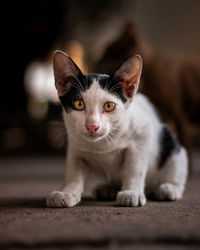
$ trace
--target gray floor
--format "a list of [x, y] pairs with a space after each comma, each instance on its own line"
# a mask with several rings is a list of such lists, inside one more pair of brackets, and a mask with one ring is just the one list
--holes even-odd
[[13, 249], [27, 248], [40, 249], [58, 249], [62, 248], [73, 249], [162, 249], [200, 249], [200, 165], [200, 152], [193, 155], [193, 174], [188, 183], [184, 198], [183, 200], [176, 202], [164, 202], [148, 201], [147, 206], [136, 208], [127, 208], [117, 207], [114, 202], [100, 202], [92, 200], [85, 200], [76, 207], [68, 209], [50, 209], [45, 207], [45, 197], [51, 191], [59, 188], [62, 184], [64, 173], [64, 159], [55, 157], [37, 158], [28, 158], [0, 159], [0, 249], [10, 248]]

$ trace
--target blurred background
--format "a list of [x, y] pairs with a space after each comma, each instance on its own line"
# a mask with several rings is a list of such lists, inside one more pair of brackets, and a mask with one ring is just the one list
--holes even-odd
[[[199, 249], [199, 232], [200, 184], [199, 180], [200, 174], [200, 61], [200, 0], [194, 0], [51, 0], [19, 0], [1, 1], [1, 65], [0, 116], [0, 249], [23, 249], [27, 248], [42, 249], [64, 248], [65, 242], [69, 249], [89, 249], [105, 249], [147, 249], [190, 249]], [[46, 197], [52, 190], [59, 190], [64, 183], [66, 135], [62, 121], [61, 110], [54, 84], [52, 64], [52, 54], [55, 49], [61, 49], [70, 55], [84, 73], [91, 72], [112, 73], [118, 64], [127, 57], [136, 53], [142, 56], [144, 63], [142, 78], [139, 91], [145, 94], [155, 105], [162, 118], [175, 132], [180, 140], [187, 148], [191, 159], [190, 164], [192, 171], [183, 200], [173, 203], [149, 201], [147, 207], [135, 209], [118, 207], [113, 203], [84, 202], [75, 209], [46, 209]], [[91, 185], [95, 184], [95, 177], [86, 189], [84, 196], [91, 198]]]
[[140, 91], [146, 94], [157, 107], [163, 118], [175, 131], [182, 142], [191, 150], [199, 148], [200, 98], [200, 20], [199, 16], [200, 0], [178, 0], [174, 1], [144, 0], [103, 0], [99, 1], [89, 0], [31, 0], [27, 1], [9, 1], [1, 7], [3, 17], [1, 37], [3, 44], [1, 51], [3, 62], [0, 97], [0, 156], [31, 155], [64, 155], [65, 141], [66, 137], [61, 116], [61, 108], [58, 102], [54, 84], [51, 60], [54, 49], [60, 49], [68, 53], [78, 65], [84, 73], [96, 71], [109, 74], [121, 61], [131, 54], [138, 53], [142, 55], [144, 60], [144, 72]]

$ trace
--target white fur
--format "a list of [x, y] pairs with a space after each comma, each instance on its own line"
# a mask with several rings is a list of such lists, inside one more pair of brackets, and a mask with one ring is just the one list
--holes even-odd
[[[173, 153], [162, 168], [158, 170], [159, 144], [159, 135], [162, 125], [157, 116], [151, 104], [146, 97], [140, 94], [135, 95], [130, 105], [122, 103], [116, 96], [102, 90], [97, 82], [94, 82], [91, 87], [82, 95], [86, 105], [85, 111], [73, 111], [69, 113], [63, 112], [64, 120], [68, 135], [67, 167], [66, 176], [66, 185], [61, 192], [55, 192], [51, 193], [47, 200], [47, 205], [51, 207], [71, 207], [75, 205], [80, 201], [84, 188], [84, 184], [89, 172], [93, 171], [105, 177], [108, 183], [113, 182], [121, 182], [121, 190], [117, 195], [117, 204], [124, 206], [140, 206], [146, 204], [145, 191], [154, 193], [159, 200], [173, 200], [180, 199], [183, 193], [187, 176], [187, 156], [184, 148], [178, 153]], [[116, 109], [110, 113], [102, 112], [102, 107], [107, 101], [116, 103]], [[88, 123], [94, 123], [99, 125], [99, 128], [92, 137], [85, 126]]]

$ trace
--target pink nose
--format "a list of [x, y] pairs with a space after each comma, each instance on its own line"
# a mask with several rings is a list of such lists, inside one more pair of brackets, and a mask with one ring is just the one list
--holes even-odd
[[96, 124], [87, 124], [86, 126], [87, 130], [92, 134], [90, 135], [95, 134], [93, 133], [99, 129], [99, 126]]

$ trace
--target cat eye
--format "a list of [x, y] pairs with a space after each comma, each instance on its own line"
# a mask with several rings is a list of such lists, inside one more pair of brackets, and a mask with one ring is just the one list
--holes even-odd
[[105, 108], [103, 109], [107, 112], [110, 112], [114, 110], [115, 108], [115, 103], [111, 102], [106, 102], [103, 107]]
[[85, 109], [85, 103], [81, 100], [77, 100], [74, 102], [74, 106], [76, 110], [81, 111]]

